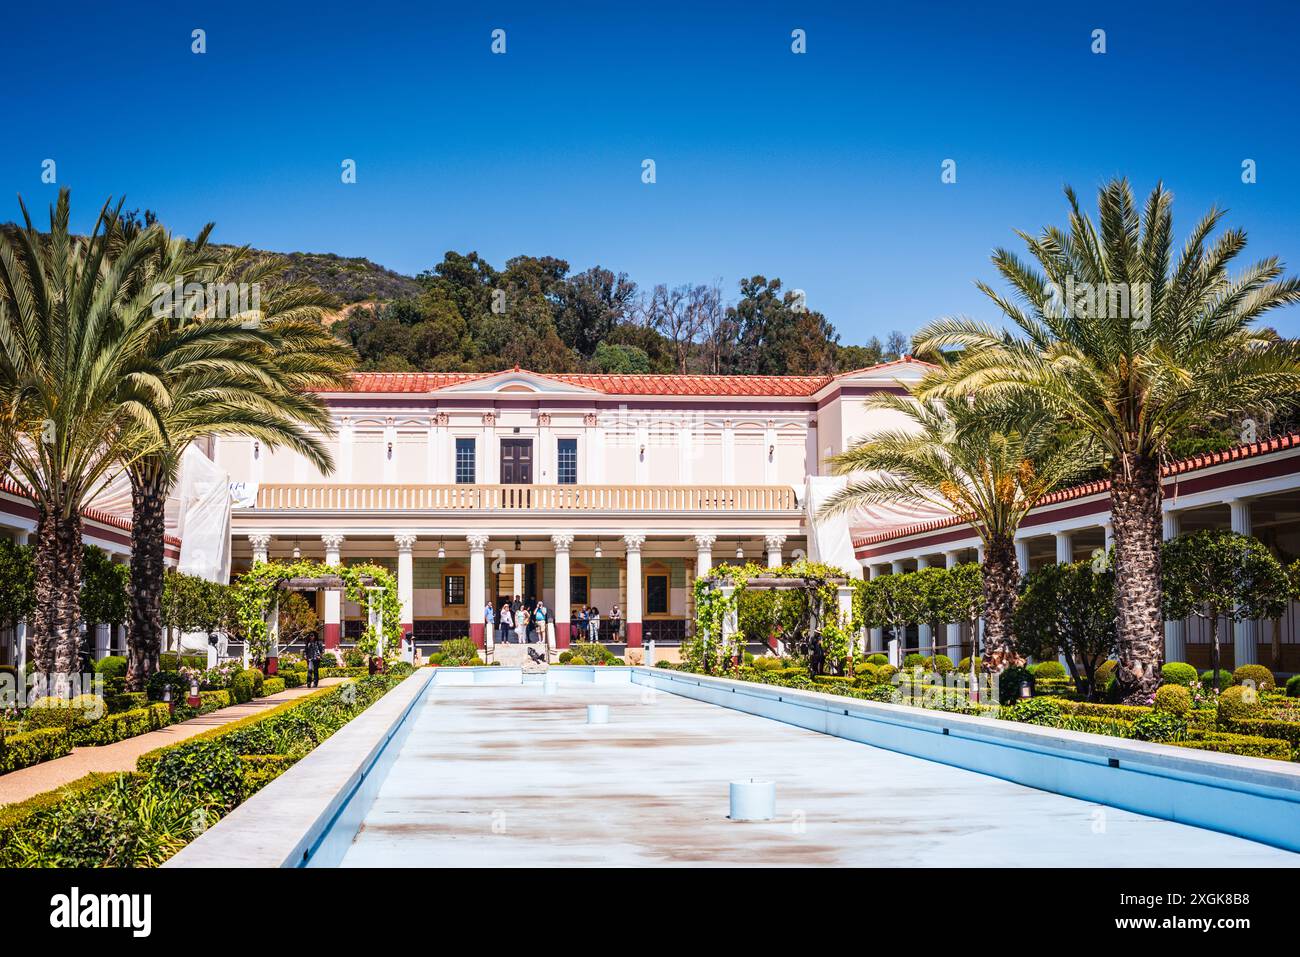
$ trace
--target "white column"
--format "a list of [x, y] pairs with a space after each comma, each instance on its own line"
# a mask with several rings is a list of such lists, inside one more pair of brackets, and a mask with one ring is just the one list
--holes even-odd
[[1014, 542], [1016, 557], [1020, 575], [1023, 576], [1029, 573], [1030, 568], [1028, 539], [1021, 538], [1017, 538]]
[[574, 535], [569, 533], [558, 533], [550, 536], [555, 550], [555, 601], [554, 616], [556, 627], [556, 646], [561, 649], [570, 645], [570, 549], [574, 540]]
[[[1247, 664], [1257, 664], [1258, 621], [1241, 621], [1234, 624], [1234, 668]], [[1252, 534], [1251, 512], [1248, 500], [1234, 499], [1229, 502], [1232, 531], [1244, 535]]]
[[[873, 653], [882, 652], [884, 649], [884, 631], [883, 627], [872, 627], [869, 633], [869, 650]], [[877, 578], [882, 574], [881, 566], [872, 564], [868, 566], [867, 573], [869, 580]]]
[[711, 550], [716, 540], [716, 535], [710, 534], [696, 534], [695, 539], [697, 550], [696, 577], [701, 578], [706, 577], [711, 569], [712, 561]]
[[1112, 522], [1108, 521], [1103, 523], [1104, 543], [1105, 550], [1109, 550], [1114, 544], [1114, 526]]
[[[330, 589], [324, 592], [324, 621], [325, 647], [330, 648], [338, 647], [342, 635], [341, 620], [341, 591]], [[333, 566], [340, 565], [340, 550], [345, 538], [342, 534], [325, 534], [321, 539], [325, 549], [325, 564]]]
[[479, 647], [489, 647], [488, 643], [491, 639], [484, 634], [485, 566], [484, 551], [489, 539], [488, 535], [475, 533], [466, 536], [470, 552], [469, 615], [471, 637]]
[[1073, 550], [1072, 533], [1064, 531], [1059, 531], [1054, 533], [1056, 552], [1056, 562], [1059, 564], [1069, 564], [1073, 562]]
[[252, 549], [252, 559], [254, 564], [268, 562], [269, 545], [271, 541], [271, 536], [267, 534], [256, 533], [248, 535], [248, 540]]
[[904, 562], [901, 560], [895, 560], [891, 562], [891, 574], [904, 574], [906, 570]]
[[524, 567], [523, 563], [512, 563], [512, 585], [513, 591], [512, 595], [518, 596], [523, 600], [527, 600], [529, 596], [524, 594]]
[[[928, 649], [933, 653], [933, 628], [929, 622], [918, 622], [918, 645], [922, 654], [926, 654]], [[930, 567], [929, 559], [922, 555], [917, 557], [917, 571]]]
[[782, 553], [782, 548], [787, 536], [776, 534], [767, 534], [765, 538], [767, 558], [767, 566], [773, 568], [781, 566], [783, 562]]
[[[946, 632], [947, 656], [956, 664], [961, 658], [961, 622], [948, 622], [946, 626]], [[944, 552], [945, 567], [949, 569], [955, 568], [959, 563], [959, 552], [954, 550]]]
[[626, 618], [627, 642], [630, 647], [639, 647], [642, 643], [642, 622], [643, 618], [642, 599], [641, 548], [645, 540], [645, 534], [628, 534], [623, 537], [626, 546], [627, 584]]
[[[1186, 662], [1186, 652], [1184, 622], [1180, 620], [1166, 620], [1164, 624], [1165, 644], [1165, 662]], [[1162, 513], [1163, 539], [1167, 542], [1180, 534], [1180, 516], [1176, 511], [1167, 510]], [[1108, 524], [1109, 528], [1113, 531], [1113, 527]]]
[[394, 537], [398, 552], [397, 571], [398, 598], [401, 604], [401, 614], [400, 621], [403, 632], [409, 639], [413, 634], [413, 547], [418, 537], [413, 533], [398, 533]]

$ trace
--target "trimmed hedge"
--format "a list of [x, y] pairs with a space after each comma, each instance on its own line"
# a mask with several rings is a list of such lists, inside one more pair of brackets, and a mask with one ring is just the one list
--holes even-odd
[[73, 740], [66, 729], [61, 727], [48, 727], [6, 736], [0, 740], [0, 773], [7, 773], [71, 754]]
[[1238, 719], [1256, 717], [1262, 712], [1263, 706], [1259, 699], [1259, 695], [1252, 689], [1245, 686], [1237, 685], [1225, 689], [1219, 697], [1218, 706], [1218, 712], [1220, 723]]
[[1192, 665], [1182, 662], [1168, 662], [1162, 668], [1162, 680], [1167, 684], [1189, 686], [1198, 679], [1198, 673]]
[[1184, 716], [1191, 712], [1193, 707], [1193, 702], [1191, 694], [1187, 687], [1180, 683], [1169, 683], [1161, 686], [1156, 692], [1154, 706], [1157, 712], [1161, 712]]
[[276, 674], [282, 680], [286, 688], [295, 688], [304, 685], [306, 681], [306, 673], [295, 670], [287, 670]]
[[61, 787], [35, 795], [21, 802], [0, 806], [0, 849], [6, 845], [9, 830], [25, 823], [32, 815], [55, 808], [67, 798], [86, 794], [115, 783], [120, 774], [93, 772]]
[[167, 704], [156, 703], [146, 707], [109, 715], [94, 723], [72, 729], [72, 741], [80, 746], [96, 746], [109, 744], [165, 727], [172, 722]]
[[231, 706], [235, 702], [229, 690], [200, 691], [201, 703], [199, 709], [199, 714], [205, 714]]
[[256, 792], [289, 769], [299, 759], [295, 756], [274, 754], [270, 755], [240, 755], [240, 761], [242, 765], [245, 795], [250, 796]]
[[149, 704], [148, 695], [143, 692], [130, 692], [116, 695], [106, 698], [107, 709], [110, 713], [123, 712], [145, 707]]
[[264, 678], [262, 689], [262, 693], [261, 697], [268, 697], [283, 692], [287, 686], [283, 678], [276, 677]]
[[1239, 667], [1233, 671], [1232, 675], [1234, 684], [1243, 685], [1248, 681], [1253, 682], [1256, 690], [1260, 692], [1272, 690], [1276, 687], [1276, 679], [1272, 671], [1264, 666], [1256, 664], [1247, 664]]
[[1278, 739], [1226, 733], [1210, 733], [1202, 738], [1168, 743], [1174, 746], [1206, 751], [1289, 761], [1292, 756], [1291, 746], [1285, 741]]
[[1219, 727], [1224, 731], [1235, 734], [1274, 739], [1286, 741], [1292, 749], [1300, 751], [1300, 722], [1286, 721], [1264, 718], [1248, 718], [1232, 719], [1220, 718]]

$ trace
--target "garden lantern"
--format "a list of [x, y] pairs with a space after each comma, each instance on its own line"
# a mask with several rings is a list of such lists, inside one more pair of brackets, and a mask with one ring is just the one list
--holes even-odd
[[1026, 700], [1033, 696], [1030, 685], [1028, 681], [1022, 681], [1020, 687], [1020, 697], [1022, 700]]
[[174, 703], [172, 697], [172, 690], [170, 684], [164, 687], [163, 701], [167, 706], [170, 714], [174, 715]]
[[195, 708], [200, 708], [202, 700], [199, 691], [199, 685], [197, 681], [193, 680], [191, 682], [189, 698], [187, 702], [190, 707]]

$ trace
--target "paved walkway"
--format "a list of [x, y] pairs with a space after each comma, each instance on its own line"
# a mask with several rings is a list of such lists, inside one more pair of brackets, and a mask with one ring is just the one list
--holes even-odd
[[[184, 722], [108, 745], [75, 747], [69, 755], [0, 776], [0, 805], [14, 803], [62, 786], [93, 772], [134, 771], [138, 757], [157, 748], [177, 743], [204, 732], [258, 713], [307, 694], [313, 690], [303, 686], [249, 702], [212, 712]], [[330, 678], [321, 680], [321, 687], [339, 683], [345, 679]]]
[[[1078, 800], [641, 687], [561, 686], [551, 695], [536, 687], [434, 687], [410, 718], [415, 722], [343, 862], [344, 866], [530, 867], [711, 865], [954, 866], [994, 869], [1007, 866], [1156, 867], [1300, 866], [1300, 855], [1243, 839]], [[728, 821], [728, 782], [754, 777], [776, 781], [777, 818], [767, 824]], [[609, 724], [585, 724], [585, 704], [595, 701], [609, 704]]]

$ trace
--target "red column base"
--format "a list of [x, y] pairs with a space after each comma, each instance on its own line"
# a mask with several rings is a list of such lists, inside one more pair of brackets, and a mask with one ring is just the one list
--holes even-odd
[[627, 642], [626, 643], [628, 647], [640, 647], [642, 644], [642, 623], [628, 621], [626, 625]]
[[265, 665], [265, 676], [269, 677], [277, 674], [278, 670], [278, 657], [267, 657]]
[[324, 645], [326, 649], [334, 649], [338, 647], [340, 643], [341, 631], [341, 625], [338, 623], [326, 623], [324, 626]]
[[405, 637], [409, 639], [413, 636], [414, 628], [412, 623], [402, 622], [400, 627]]
[[556, 645], [557, 649], [564, 649], [570, 647], [570, 636], [571, 622], [558, 622], [555, 624], [556, 634]]
[[484, 623], [470, 623], [470, 637], [478, 648], [484, 648]]

